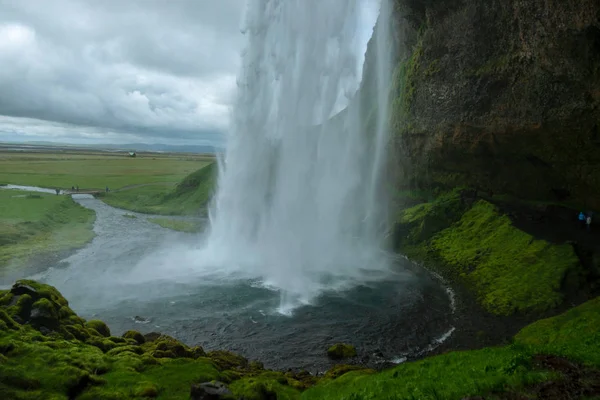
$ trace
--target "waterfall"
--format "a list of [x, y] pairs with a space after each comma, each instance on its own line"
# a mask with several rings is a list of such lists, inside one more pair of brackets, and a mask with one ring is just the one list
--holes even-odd
[[[210, 213], [211, 225], [201, 257], [214, 263], [260, 278], [264, 284], [281, 292], [280, 312], [287, 312], [299, 305], [308, 303], [325, 290], [340, 289], [383, 276], [388, 268], [386, 254], [382, 249], [385, 195], [380, 184], [388, 137], [388, 98], [390, 70], [388, 15], [389, 7], [386, 0], [382, 4], [376, 30], [375, 87], [370, 89], [377, 94], [373, 104], [357, 95], [360, 79], [357, 35], [361, 0], [249, 0], [243, 30], [247, 38], [238, 80], [238, 96], [234, 106], [226, 153], [220, 164], [218, 187]], [[377, 103], [375, 130], [367, 130], [362, 110]]]

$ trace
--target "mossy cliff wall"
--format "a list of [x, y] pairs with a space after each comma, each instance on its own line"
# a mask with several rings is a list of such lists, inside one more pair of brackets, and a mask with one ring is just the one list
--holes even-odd
[[394, 0], [396, 62], [392, 92], [393, 162], [398, 175], [395, 186], [425, 189], [437, 187], [478, 186], [483, 190], [537, 200], [564, 201], [600, 210], [600, 2], [593, 0]]

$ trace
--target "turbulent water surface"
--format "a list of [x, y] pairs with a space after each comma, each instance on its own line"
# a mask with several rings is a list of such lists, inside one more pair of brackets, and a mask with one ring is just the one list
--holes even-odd
[[355, 344], [362, 355], [370, 355], [372, 362], [390, 361], [417, 354], [432, 345], [449, 330], [453, 321], [448, 297], [443, 287], [427, 276], [406, 270], [401, 263], [385, 278], [342, 291], [325, 291], [310, 304], [296, 308], [290, 316], [278, 312], [280, 298], [278, 290], [251, 276], [241, 276], [219, 268], [199, 270], [195, 261], [190, 258], [190, 247], [198, 243], [198, 236], [170, 231], [148, 222], [143, 214], [134, 219], [123, 217], [128, 212], [113, 208], [89, 196], [75, 195], [79, 203], [96, 211], [95, 238], [88, 246], [63, 261], [62, 267], [56, 267], [34, 277], [57, 287], [69, 300], [74, 310], [87, 319], [98, 318], [106, 321], [117, 336], [130, 328], [144, 332], [159, 331], [174, 336], [190, 345], [201, 345], [208, 349], [230, 349], [275, 368], [307, 368], [314, 371], [326, 368], [330, 364], [325, 355], [326, 348], [333, 343], [344, 341]]

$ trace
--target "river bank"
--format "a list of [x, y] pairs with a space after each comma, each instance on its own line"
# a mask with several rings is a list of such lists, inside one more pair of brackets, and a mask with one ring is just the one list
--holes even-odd
[[94, 237], [93, 226], [95, 218], [94, 212], [81, 206], [69, 197], [52, 194], [33, 188], [9, 187], [0, 188], [0, 213], [2, 217], [0, 224], [0, 281], [12, 282], [24, 273], [30, 273], [39, 270], [38, 266], [43, 264], [47, 267], [49, 262], [56, 262], [64, 256], [82, 247]]
[[263, 364], [225, 351], [206, 351], [201, 346], [189, 347], [168, 336], [156, 333], [144, 335], [130, 330], [121, 337], [111, 335], [111, 330], [100, 321], [84, 321], [72, 311], [66, 299], [54, 288], [31, 281], [22, 281], [0, 294], [0, 393], [3, 397], [17, 400], [37, 398], [76, 399], [116, 399], [131, 398], [188, 399], [191, 393], [201, 391], [196, 385], [218, 380], [231, 396], [217, 397], [236, 399], [345, 399], [360, 396], [372, 399], [384, 399], [390, 396], [425, 399], [454, 398], [483, 395], [495, 398], [518, 398], [526, 394], [542, 398], [592, 398], [600, 394], [600, 339], [597, 327], [600, 322], [600, 302], [596, 299], [557, 317], [537, 322], [520, 331], [507, 346], [448, 353], [414, 362], [407, 362], [378, 373], [360, 366], [335, 366], [325, 374], [317, 376], [301, 371], [279, 372], [264, 369]]
[[[319, 313], [327, 312], [325, 319], [337, 323], [345, 321], [340, 330], [349, 332], [348, 338], [332, 332], [330, 325], [315, 326], [315, 332], [292, 324], [288, 334], [281, 335], [280, 319], [272, 314], [259, 312], [275, 305], [269, 291], [256, 287], [250, 292], [241, 284], [217, 285], [213, 291], [205, 283], [215, 279], [202, 274], [203, 285], [190, 273], [194, 269], [165, 271], [157, 276], [165, 262], [194, 264], [193, 258], [172, 258], [175, 253], [193, 245], [192, 236], [163, 229], [147, 221], [146, 216], [115, 209], [89, 196], [77, 200], [97, 213], [96, 243], [67, 258], [61, 267], [48, 270], [36, 278], [62, 288], [73, 308], [87, 319], [99, 318], [106, 321], [114, 334], [118, 335], [133, 328], [147, 334], [156, 330], [179, 339], [189, 346], [201, 344], [206, 351], [232, 350], [250, 359], [259, 359], [272, 369], [314, 370], [312, 374], [289, 375], [279, 372], [238, 371], [234, 380], [224, 367], [217, 367], [215, 375], [241, 390], [260, 393], [262, 387], [278, 392], [281, 398], [337, 398], [339, 393], [363, 392], [374, 398], [385, 395], [381, 385], [408, 393], [422, 393], [424, 398], [438, 390], [442, 393], [482, 394], [491, 387], [519, 391], [535, 382], [547, 381], [553, 375], [537, 363], [538, 350], [513, 346], [515, 335], [535, 319], [560, 312], [560, 308], [554, 308], [545, 312], [499, 316], [489, 312], [465, 282], [459, 279], [431, 282], [418, 291], [408, 290], [408, 295], [423, 301], [410, 308], [393, 309], [393, 314], [382, 314], [374, 319], [366, 316], [373, 313], [372, 305], [383, 306], [391, 301], [398, 301], [398, 290], [389, 291], [390, 297], [372, 296], [383, 288], [375, 285], [371, 290], [351, 291], [344, 296], [325, 297], [323, 304], [316, 304], [296, 317], [312, 322]], [[335, 366], [337, 362], [327, 360], [324, 350], [336, 340], [357, 343], [358, 357], [343, 361], [354, 366], [338, 368], [330, 376], [358, 368], [369, 368], [360, 372], [352, 372], [339, 379], [323, 379], [311, 389], [304, 391], [316, 382], [316, 376]], [[187, 398], [190, 384], [178, 380], [168, 384], [164, 379], [148, 378], [140, 365], [141, 376], [128, 376], [128, 382], [151, 382], [159, 398]], [[443, 378], [449, 369], [466, 368], [464, 378], [482, 380], [474, 389], [452, 383]], [[437, 387], [412, 375], [410, 384], [398, 386], [393, 373], [423, 375], [425, 371], [436, 376]], [[122, 389], [110, 376], [103, 387], [85, 386], [95, 397], [102, 391], [107, 398]], [[245, 302], [255, 306], [224, 311], [222, 300], [233, 298], [233, 293]], [[429, 274], [413, 263], [404, 263], [402, 269], [411, 271], [421, 285]], [[192, 311], [208, 305], [223, 314], [221, 320]], [[173, 252], [156, 252], [158, 243], [181, 243], [188, 241]], [[349, 300], [346, 314], [339, 308], [327, 311], [326, 304]], [[103, 353], [112, 368], [120, 369], [112, 348]], [[180, 375], [200, 366], [187, 361], [176, 367]], [[497, 375], [472, 375], [473, 366], [480, 366], [488, 371], [499, 371]], [[26, 333], [10, 334], [10, 341], [18, 344], [28, 337]], [[162, 368], [176, 368], [161, 361], [151, 375], [163, 376]], [[386, 337], [396, 339], [396, 344], [379, 340], [374, 346], [367, 344], [375, 337]], [[526, 340], [536, 343], [541, 336], [550, 334], [543, 329], [542, 334], [535, 328], [535, 333]], [[437, 317], [430, 311], [444, 304], [452, 306]], [[122, 298], [117, 289], [124, 277], [129, 279], [121, 288], [131, 296]], [[575, 344], [569, 341], [551, 354], [558, 354]], [[157, 295], [171, 290], [180, 293], [181, 297]], [[182, 272], [187, 284], [171, 281]], [[592, 314], [597, 313], [597, 303], [585, 306]], [[31, 362], [15, 355], [15, 365]], [[454, 295], [451, 301], [446, 290], [450, 281]], [[200, 297], [192, 305], [184, 300], [190, 296]], [[574, 362], [586, 361], [576, 350]], [[357, 306], [362, 300], [367, 305], [363, 314]], [[598, 334], [595, 328], [578, 334], [580, 341], [583, 333]], [[431, 323], [442, 328], [437, 334], [431, 330]], [[357, 332], [364, 334], [364, 341], [355, 341]], [[137, 350], [123, 351], [123, 356], [136, 354]], [[578, 324], [582, 323], [579, 312], [574, 315]], [[302, 342], [310, 344], [307, 349], [297, 345]], [[547, 322], [540, 321], [533, 326], [546, 326]], [[322, 361], [316, 362], [312, 354], [318, 354]], [[347, 318], [354, 315], [358, 326]], [[383, 372], [373, 375], [373, 371], [383, 368]], [[368, 326], [375, 330], [370, 333], [364, 331]], [[126, 269], [133, 270], [131, 274], [122, 274]], [[140, 394], [130, 393], [128, 397], [135, 398]], [[283, 358], [285, 362], [277, 362], [275, 357]], [[517, 368], [518, 372], [507, 373], [512, 368]], [[142, 262], [131, 262], [137, 256]], [[408, 323], [411, 331], [403, 331]], [[396, 367], [392, 361], [404, 363]]]

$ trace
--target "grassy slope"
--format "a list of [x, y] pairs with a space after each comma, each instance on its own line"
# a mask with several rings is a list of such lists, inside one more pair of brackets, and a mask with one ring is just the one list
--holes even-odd
[[198, 214], [208, 203], [215, 185], [217, 163], [212, 163], [186, 176], [180, 183], [168, 190], [163, 186], [146, 186], [125, 191], [109, 193], [103, 197], [104, 201], [111, 206], [143, 213], [167, 215], [191, 215]]
[[213, 158], [204, 156], [176, 155], [140, 155], [135, 158], [130, 158], [123, 155], [111, 155], [99, 153], [85, 154], [69, 154], [29, 153], [25, 154], [3, 153], [0, 156], [0, 183], [66, 188], [77, 185], [82, 189], [90, 188], [102, 189], [107, 186], [113, 190], [128, 186], [135, 185], [153, 183], [174, 185], [190, 173], [202, 166], [212, 162]]
[[435, 201], [418, 205], [403, 211], [399, 219], [400, 250], [417, 259], [439, 265], [449, 275], [456, 277], [469, 285], [477, 294], [482, 305], [490, 312], [502, 315], [509, 315], [515, 312], [537, 312], [549, 309], [562, 303], [564, 296], [562, 284], [566, 276], [571, 273], [578, 274], [579, 261], [571, 245], [557, 245], [539, 240], [513, 226], [509, 218], [499, 213], [495, 206], [482, 199], [471, 206], [461, 203], [458, 191], [438, 197]]
[[10, 190], [0, 190], [0, 214], [2, 218], [0, 222], [0, 268], [6, 268], [9, 264], [15, 268], [24, 263], [32, 256], [54, 253], [79, 247], [91, 240], [94, 236], [92, 228], [96, 213], [77, 204], [68, 196], [60, 196]]
[[453, 352], [412, 363], [407, 363], [381, 373], [372, 375], [363, 375], [355, 372], [347, 374], [330, 383], [318, 385], [303, 394], [302, 399], [310, 400], [315, 399], [431, 399], [462, 398], [466, 396], [487, 395], [491, 393], [516, 392], [527, 393], [531, 384], [555, 378], [554, 374], [539, 368], [532, 361], [535, 354], [553, 354], [565, 356], [596, 369], [600, 367], [600, 297], [556, 317], [536, 322], [522, 330], [515, 338], [515, 342], [510, 346], [460, 352]]
[[[347, 399], [441, 399], [512, 392], [529, 393], [536, 383], [562, 379], [558, 371], [549, 371], [535, 362], [534, 357], [540, 353], [561, 355], [596, 369], [600, 367], [600, 298], [590, 301], [559, 316], [537, 322], [523, 329], [509, 346], [470, 351], [454, 352], [400, 365], [382, 372], [364, 371], [349, 372], [336, 379], [336, 374], [328, 374], [307, 390], [303, 391], [306, 386], [315, 383], [315, 378], [302, 380], [298, 375], [264, 370], [259, 366], [227, 352], [204, 353], [201, 348], [189, 348], [168, 337], [162, 337], [145, 343], [139, 334], [130, 332], [123, 338], [110, 336], [110, 331], [99, 322], [86, 322], [75, 315], [64, 298], [53, 288], [30, 281], [23, 281], [36, 292], [22, 295], [13, 307], [9, 305], [15, 296], [8, 291], [0, 292], [0, 397], [15, 399], [127, 399], [155, 397], [161, 399], [188, 399], [191, 384], [217, 379], [227, 382], [237, 398], [264, 399], [267, 392], [276, 391], [279, 399]], [[41, 326], [52, 326], [57, 333], [43, 335], [33, 328]], [[14, 322], [20, 318], [26, 325]]]

